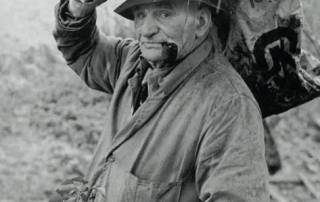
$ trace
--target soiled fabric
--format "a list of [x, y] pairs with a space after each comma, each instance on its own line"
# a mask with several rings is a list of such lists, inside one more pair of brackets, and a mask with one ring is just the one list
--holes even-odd
[[320, 77], [317, 72], [308, 71], [304, 68], [306, 59], [301, 53], [303, 22], [302, 18], [303, 14], [301, 0], [254, 1], [250, 0], [239, 0], [239, 5], [234, 9], [231, 23], [232, 25], [226, 51], [226, 56], [245, 81], [253, 93], [258, 102], [264, 118], [272, 115], [281, 113], [305, 103], [320, 96]]
[[198, 201], [213, 202], [269, 202], [267, 186], [268, 175], [264, 153], [263, 126], [259, 108], [249, 89], [241, 78], [222, 55], [214, 52], [210, 38], [206, 40], [181, 62], [165, 73], [151, 72], [147, 80], [149, 95], [136, 112], [132, 114], [132, 104], [133, 90], [136, 82], [134, 75], [137, 68], [144, 64], [137, 41], [107, 37], [99, 33], [95, 25], [95, 14], [82, 19], [75, 19], [73, 23], [65, 14], [66, 1], [62, 1], [56, 9], [57, 22], [54, 34], [58, 47], [69, 65], [86, 83], [90, 87], [112, 95], [105, 126], [106, 128], [99, 142], [87, 176], [89, 181], [90, 201], [99, 202], [194, 202]]

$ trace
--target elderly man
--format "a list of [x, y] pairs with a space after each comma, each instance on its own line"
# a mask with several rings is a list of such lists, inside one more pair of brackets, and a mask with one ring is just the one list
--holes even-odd
[[244, 82], [219, 51], [216, 35], [216, 27], [212, 21], [217, 20], [217, 12], [223, 12], [220, 1], [150, 0], [128, 0], [115, 10], [120, 15], [134, 21], [136, 36], [136, 40], [107, 37], [100, 33], [95, 25], [96, 19], [95, 8], [106, 0], [95, 0], [88, 2], [81, 2], [77, 0], [62, 0], [56, 9], [57, 23], [54, 34], [59, 48], [68, 64], [86, 83], [90, 87], [112, 95], [105, 131], [98, 145], [87, 176], [88, 186], [81, 195], [81, 200], [99, 202], [151, 202], [155, 201], [172, 202], [193, 202], [197, 201], [214, 202], [262, 202], [269, 201], [267, 186], [267, 169], [264, 154], [263, 126], [259, 108], [252, 94]]

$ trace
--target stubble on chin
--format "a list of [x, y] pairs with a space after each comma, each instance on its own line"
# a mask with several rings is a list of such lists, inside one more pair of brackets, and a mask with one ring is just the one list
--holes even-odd
[[166, 59], [166, 54], [164, 53], [162, 48], [158, 49], [158, 48], [155, 49], [151, 48], [145, 48], [141, 47], [141, 53], [142, 57], [143, 57], [153, 66], [159, 66], [159, 64], [163, 64]]

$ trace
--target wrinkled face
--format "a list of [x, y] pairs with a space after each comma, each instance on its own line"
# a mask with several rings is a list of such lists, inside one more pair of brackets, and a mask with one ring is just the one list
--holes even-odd
[[196, 28], [195, 21], [195, 16], [186, 3], [168, 3], [155, 3], [142, 5], [134, 8], [133, 10], [136, 36], [140, 43], [140, 47], [143, 57], [152, 62], [156, 63], [160, 63], [167, 60], [170, 54], [164, 43], [174, 43], [177, 48], [177, 58], [181, 58], [192, 50], [196, 39], [195, 32]]

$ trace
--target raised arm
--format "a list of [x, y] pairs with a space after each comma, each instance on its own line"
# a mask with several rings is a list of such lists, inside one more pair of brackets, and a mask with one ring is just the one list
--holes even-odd
[[130, 49], [136, 46], [135, 42], [129, 39], [125, 40], [117, 38], [106, 36], [98, 31], [96, 24], [96, 16], [95, 7], [107, 0], [94, 0], [89, 3], [83, 3], [78, 0], [61, 0], [55, 9], [56, 25], [53, 34], [56, 40], [58, 48], [62, 53], [67, 63], [86, 83], [91, 88], [112, 94], [121, 70], [121, 68]]

